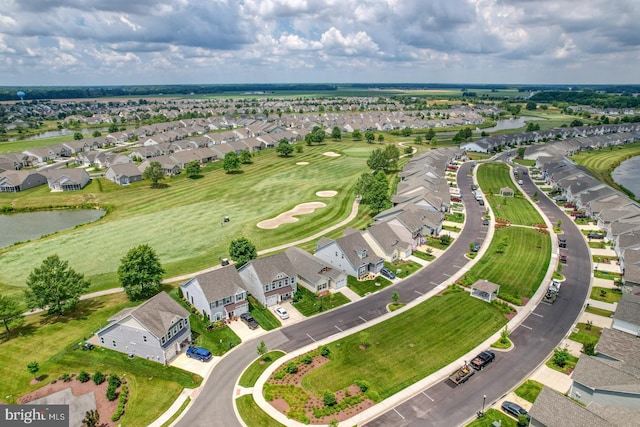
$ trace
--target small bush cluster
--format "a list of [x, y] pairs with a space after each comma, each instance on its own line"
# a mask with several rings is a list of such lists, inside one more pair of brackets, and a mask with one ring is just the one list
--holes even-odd
[[325, 391], [323, 394], [323, 402], [325, 406], [334, 406], [337, 402], [335, 395], [329, 391]]
[[71, 378], [70, 374], [66, 373], [63, 373], [59, 378], [59, 380], [66, 382], [68, 382], [72, 379]]
[[[346, 397], [338, 403], [334, 403], [333, 405], [327, 405], [322, 408], [314, 408], [313, 413], [315, 418], [320, 418], [332, 415], [353, 406], [355, 406], [365, 400], [367, 396], [361, 395], [356, 395], [354, 396]], [[324, 395], [323, 398], [324, 401]]]
[[294, 374], [297, 373], [298, 369], [296, 364], [294, 362], [290, 362], [286, 365], [285, 370], [285, 372], [290, 374]]
[[308, 365], [312, 363], [313, 361], [313, 356], [310, 354], [306, 354], [302, 359], [302, 361], [303, 363]]
[[100, 371], [96, 371], [93, 375], [92, 378], [93, 382], [97, 385], [98, 385], [102, 384], [105, 380], [106, 379], [104, 373], [103, 375]]
[[123, 385], [119, 398], [118, 408], [111, 418], [112, 421], [116, 421], [121, 418], [125, 411], [125, 406], [127, 402], [129, 390], [127, 385]]
[[370, 384], [365, 380], [357, 380], [356, 382], [355, 380], [355, 385], [357, 385], [360, 389], [361, 392], [365, 393], [370, 388]]
[[331, 352], [328, 346], [322, 346], [320, 349], [320, 354], [325, 357], [329, 357], [331, 353]]
[[88, 382], [90, 380], [90, 376], [86, 371], [82, 371], [78, 374], [77, 378], [79, 382], [80, 381], [82, 383]]
[[285, 376], [285, 372], [281, 370], [281, 371], [276, 372], [274, 375], [274, 379], [279, 380], [283, 379]]

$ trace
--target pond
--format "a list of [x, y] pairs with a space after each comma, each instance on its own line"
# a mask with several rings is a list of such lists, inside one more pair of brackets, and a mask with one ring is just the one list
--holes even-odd
[[0, 247], [5, 247], [18, 242], [37, 239], [43, 236], [64, 230], [73, 228], [78, 225], [99, 220], [105, 213], [105, 211], [94, 209], [74, 209], [72, 210], [62, 210], [18, 213], [12, 214], [0, 214]]
[[539, 120], [544, 120], [538, 117], [528, 116], [521, 116], [516, 118], [502, 119], [497, 120], [496, 125], [492, 127], [479, 130], [482, 131], [491, 132], [496, 131], [512, 129], [518, 129], [526, 126], [526, 121]]
[[636, 156], [622, 162], [620, 165], [613, 170], [612, 175], [613, 180], [619, 185], [625, 188], [633, 193], [635, 198], [640, 197], [640, 180], [638, 179], [640, 176], [640, 156]]
[[104, 134], [104, 133], [108, 131], [108, 127], [103, 127], [99, 128], [85, 128], [78, 130], [63, 129], [51, 131], [47, 131], [39, 133], [33, 134], [28, 134], [23, 136], [15, 137], [8, 138], [7, 141], [13, 142], [21, 140], [32, 139], [42, 139], [46, 138], [62, 136], [67, 135], [72, 135], [78, 132], [82, 133], [86, 138], [88, 134], [92, 134], [94, 131], [98, 131]]

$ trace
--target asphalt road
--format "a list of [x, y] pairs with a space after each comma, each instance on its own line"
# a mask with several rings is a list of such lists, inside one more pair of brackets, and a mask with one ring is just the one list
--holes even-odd
[[[458, 183], [465, 204], [467, 223], [459, 236], [448, 250], [422, 270], [410, 276], [400, 284], [383, 290], [364, 299], [330, 311], [240, 345], [230, 354], [219, 362], [205, 382], [199, 396], [177, 424], [182, 427], [205, 426], [241, 426], [233, 410], [234, 386], [245, 367], [257, 357], [256, 347], [259, 340], [264, 339], [269, 349], [281, 349], [288, 352], [334, 334], [362, 324], [386, 313], [386, 307], [394, 291], [398, 292], [402, 301], [408, 302], [422, 295], [449, 278], [468, 262], [464, 255], [472, 241], [483, 242], [487, 233], [486, 226], [482, 226], [481, 219], [484, 209], [473, 199], [470, 188], [472, 181], [469, 175], [471, 164], [467, 162], [461, 166], [458, 175]], [[542, 306], [524, 323], [532, 329], [520, 327], [511, 334], [516, 349], [497, 359], [492, 365], [463, 385], [453, 390], [443, 383], [429, 389], [426, 396], [421, 394], [380, 417], [367, 425], [375, 426], [424, 425], [458, 425], [480, 409], [483, 394], [487, 394], [487, 403], [496, 400], [528, 375], [552, 350], [562, 339], [580, 311], [589, 285], [589, 257], [588, 250], [577, 228], [566, 225], [569, 265], [562, 272], [568, 277], [554, 306]], [[563, 213], [547, 199], [540, 202], [549, 213], [554, 224]], [[524, 187], [533, 194], [535, 186], [528, 180]]]

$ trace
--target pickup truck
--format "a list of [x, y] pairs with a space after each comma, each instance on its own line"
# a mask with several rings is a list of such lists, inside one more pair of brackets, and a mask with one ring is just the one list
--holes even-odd
[[252, 316], [252, 315], [248, 313], [244, 313], [240, 315], [241, 320], [251, 329], [253, 330], [259, 327], [259, 325]]
[[450, 374], [449, 378], [452, 382], [457, 385], [466, 382], [469, 378], [475, 374], [475, 371], [472, 369], [465, 363], [463, 366], [451, 375]]
[[495, 353], [488, 351], [483, 351], [476, 356], [469, 364], [476, 370], [481, 370], [495, 359]]

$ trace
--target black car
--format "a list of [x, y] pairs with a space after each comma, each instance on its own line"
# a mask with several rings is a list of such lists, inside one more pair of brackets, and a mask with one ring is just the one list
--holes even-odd
[[603, 239], [604, 237], [604, 235], [597, 233], [593, 232], [589, 232], [587, 235], [588, 238], [591, 239]]
[[488, 226], [489, 224], [489, 220], [487, 219], [483, 219], [482, 225], [483, 224], [484, 226]]
[[561, 248], [565, 248], [567, 247], [566, 238], [562, 237], [559, 237], [558, 240], [560, 249]]
[[244, 313], [240, 315], [241, 320], [251, 329], [257, 329], [259, 325], [255, 320], [250, 313]]
[[530, 417], [527, 411], [519, 405], [513, 402], [508, 401], [504, 401], [501, 406], [502, 410], [507, 413], [517, 418], [518, 418], [522, 415], [526, 417], [528, 421]]
[[396, 276], [389, 268], [385, 267], [384, 267], [380, 270], [380, 274], [387, 278], [388, 279], [392, 280], [396, 278]]

